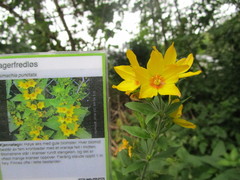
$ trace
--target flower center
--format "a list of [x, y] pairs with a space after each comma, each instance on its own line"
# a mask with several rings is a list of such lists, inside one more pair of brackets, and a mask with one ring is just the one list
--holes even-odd
[[150, 81], [150, 85], [155, 88], [158, 89], [160, 88], [165, 84], [164, 79], [163, 77], [159, 75], [154, 75], [156, 76], [151, 77]]

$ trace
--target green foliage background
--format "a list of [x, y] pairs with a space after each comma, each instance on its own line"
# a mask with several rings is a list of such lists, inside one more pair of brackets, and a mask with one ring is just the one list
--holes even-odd
[[[182, 90], [183, 97], [192, 96], [186, 104], [184, 110], [185, 118], [197, 124], [198, 128], [194, 130], [188, 130], [175, 126], [168, 135], [172, 137], [171, 143], [183, 146], [174, 153], [160, 166], [156, 165], [155, 171], [159, 173], [158, 179], [167, 179], [184, 180], [189, 179], [208, 180], [239, 180], [240, 164], [240, 133], [239, 129], [240, 99], [239, 89], [240, 85], [239, 71], [240, 67], [240, 2], [233, 0], [227, 0], [217, 1], [213, 0], [201, 1], [194, 1], [189, 6], [182, 8], [179, 0], [164, 1], [150, 0], [135, 1], [127, 0], [121, 1], [89, 0], [53, 0], [53, 13], [47, 13], [46, 8], [46, 0], [35, 1], [31, 0], [2, 0], [0, 4], [1, 17], [0, 22], [0, 53], [12, 53], [57, 50], [55, 51], [76, 50], [95, 50], [104, 49], [108, 51], [111, 106], [111, 121], [110, 125], [112, 132], [112, 151], [115, 151], [123, 136], [122, 125], [130, 125], [137, 121], [132, 114], [123, 104], [130, 100], [124, 94], [111, 89], [111, 85], [119, 83], [121, 79], [113, 72], [113, 65], [128, 64], [125, 54], [126, 47], [132, 49], [137, 56], [141, 65], [146, 64], [153, 44], [163, 53], [173, 41], [178, 53], [178, 58], [185, 57], [190, 53], [194, 53], [195, 59], [193, 70], [200, 69], [204, 72], [200, 75], [189, 79], [179, 84]], [[119, 30], [123, 29], [121, 20], [114, 19], [114, 14], [122, 18], [126, 11], [140, 12], [139, 32], [133, 39], [126, 39], [127, 43], [122, 47], [107, 44], [108, 40]], [[87, 33], [92, 39], [85, 40], [83, 30], [87, 25]], [[121, 164], [115, 160], [113, 164], [113, 170], [117, 170]], [[67, 41], [65, 45], [60, 35], [63, 31]], [[68, 15], [75, 21], [71, 26], [67, 20]], [[230, 7], [235, 10], [229, 14], [229, 9], [222, 11], [223, 7]], [[114, 171], [113, 178], [120, 179], [118, 172]], [[61, 25], [61, 31], [56, 28], [56, 22]], [[82, 22], [84, 17], [87, 22]]]

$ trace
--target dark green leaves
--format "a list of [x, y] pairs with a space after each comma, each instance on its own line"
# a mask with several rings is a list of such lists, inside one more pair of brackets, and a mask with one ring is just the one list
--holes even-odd
[[125, 106], [132, 110], [142, 113], [146, 115], [149, 114], [151, 114], [155, 111], [154, 110], [150, 105], [138, 102], [129, 102], [125, 104]]
[[141, 127], [135, 126], [122, 126], [122, 129], [129, 133], [130, 134], [136, 137], [142, 138], [145, 139], [150, 138], [150, 136], [146, 131], [146, 130], [139, 128]]

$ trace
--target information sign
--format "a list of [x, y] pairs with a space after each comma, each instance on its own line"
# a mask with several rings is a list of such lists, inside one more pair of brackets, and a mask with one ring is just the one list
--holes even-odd
[[7, 180], [103, 180], [109, 179], [108, 168], [108, 142], [107, 93], [106, 57], [104, 52], [79, 53], [75, 52], [68, 53], [63, 51], [63, 53], [51, 54], [42, 53], [36, 54], [16, 54], [0, 56], [0, 179]]

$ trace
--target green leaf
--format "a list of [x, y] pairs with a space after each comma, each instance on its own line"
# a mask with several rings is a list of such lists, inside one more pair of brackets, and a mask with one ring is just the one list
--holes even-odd
[[212, 156], [217, 157], [218, 157], [225, 154], [226, 152], [225, 146], [223, 141], [219, 141], [213, 150], [212, 155]]
[[233, 148], [231, 151], [230, 155], [230, 159], [233, 161], [237, 160], [238, 156], [238, 152], [236, 148]]
[[154, 158], [167, 158], [173, 155], [179, 148], [180, 147], [171, 147], [166, 150], [167, 151], [159, 152], [161, 153]]
[[88, 139], [92, 137], [92, 135], [84, 129], [83, 128], [79, 128], [78, 131], [77, 131], [75, 136], [76, 136], [82, 139]]
[[146, 114], [146, 115], [151, 113], [151, 114], [155, 112], [155, 111], [150, 105], [138, 102], [129, 102], [125, 104], [125, 106], [132, 110], [145, 114]]
[[12, 97], [11, 101], [25, 101], [25, 100], [22, 94], [17, 94], [13, 99]]
[[127, 168], [123, 169], [123, 174], [125, 175], [129, 173], [137, 170], [143, 168], [146, 163], [142, 161], [137, 161], [133, 163], [128, 166]]
[[120, 160], [124, 167], [125, 165], [125, 167], [128, 166], [129, 163], [130, 165], [131, 161], [130, 157], [129, 157], [126, 149], [125, 149], [121, 151], [117, 154], [117, 158], [120, 159]]
[[54, 130], [59, 130], [60, 123], [56, 120], [59, 119], [55, 116], [50, 118], [47, 120], [48, 121], [44, 123], [44, 125]]
[[122, 129], [129, 133], [130, 134], [136, 137], [142, 138], [146, 139], [151, 137], [150, 136], [145, 130], [140, 128], [141, 127], [135, 126], [122, 126]]
[[40, 93], [37, 97], [37, 100], [45, 100], [45, 96], [44, 96], [41, 94]]
[[159, 112], [157, 112], [153, 114], [148, 114], [146, 117], [145, 123], [147, 124], [159, 114]]
[[224, 171], [213, 179], [214, 180], [238, 180], [240, 176], [240, 174], [239, 169], [235, 168], [231, 168], [233, 169], [228, 169]]
[[166, 108], [165, 113], [168, 114], [169, 114], [177, 110], [182, 103], [181, 102], [177, 102], [172, 104], [171, 104]]
[[58, 131], [53, 137], [53, 139], [67, 139], [67, 137], [63, 135], [64, 134], [60, 131]]
[[219, 158], [212, 156], [201, 156], [201, 158], [200, 158], [202, 162], [206, 163], [218, 169], [220, 169], [221, 168], [218, 162], [219, 162]]

